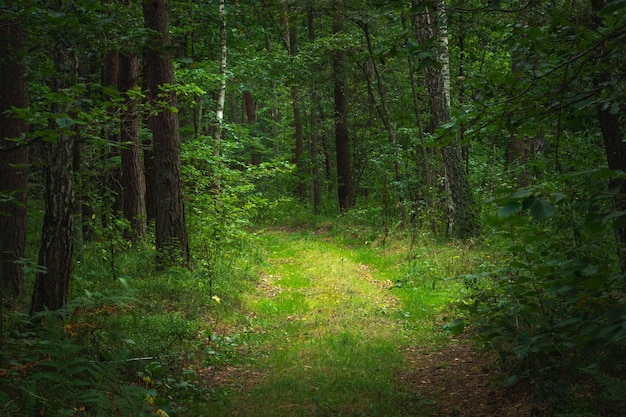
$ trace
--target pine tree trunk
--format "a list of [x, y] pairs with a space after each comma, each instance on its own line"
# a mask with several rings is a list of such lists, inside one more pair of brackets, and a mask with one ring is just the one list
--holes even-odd
[[24, 119], [13, 117], [8, 113], [13, 108], [25, 108], [29, 106], [29, 97], [26, 79], [26, 66], [22, 63], [20, 54], [25, 53], [26, 33], [17, 24], [0, 19], [0, 56], [3, 60], [0, 66], [0, 235], [0, 287], [7, 296], [18, 297], [25, 293], [23, 267], [15, 262], [24, 256], [26, 237], [26, 207], [28, 180], [28, 147], [14, 141], [27, 131], [27, 125]]
[[[346, 74], [346, 52], [340, 49], [334, 53], [332, 63], [333, 76], [335, 135], [339, 207], [340, 211], [347, 211], [355, 205], [355, 195], [353, 181], [350, 141], [348, 126], [348, 104]], [[335, 12], [333, 22], [333, 32], [338, 35], [344, 31], [344, 9], [343, 0], [336, 0], [334, 3]]]
[[[35, 283], [30, 312], [34, 313], [47, 309], [54, 311], [64, 306], [67, 301], [72, 268], [73, 250], [73, 205], [74, 201], [73, 146], [73, 137], [67, 126], [59, 126], [58, 120], [50, 120], [50, 128], [57, 131], [56, 140], [42, 142], [42, 154], [44, 161], [44, 190], [45, 210], [38, 264], [46, 269], [36, 273]], [[68, 48], [64, 45], [54, 45], [53, 58], [57, 74], [52, 86], [52, 91], [58, 92], [67, 86], [67, 78], [73, 78], [72, 70], [75, 66]], [[51, 114], [66, 114], [68, 110], [65, 105], [58, 102], [52, 104]]]
[[[604, 108], [600, 102], [597, 108], [598, 125], [602, 134], [607, 162], [610, 169], [618, 171], [626, 172], [626, 143], [624, 139], [624, 127], [620, 120], [620, 113], [611, 113], [610, 108]], [[606, 93], [606, 87], [602, 86], [612, 85], [615, 81], [611, 74], [610, 63], [606, 62], [605, 51], [601, 50], [598, 53], [598, 71], [593, 82], [598, 91], [598, 97], [611, 95]], [[615, 211], [626, 211], [626, 179], [613, 179], [609, 185], [612, 190], [618, 190], [614, 199]], [[626, 228], [623, 223], [616, 231], [616, 239], [618, 244], [623, 247], [618, 250], [622, 272], [626, 272]], [[601, 17], [597, 14], [612, 0], [591, 0], [592, 8], [596, 14], [595, 19], [596, 30], [601, 24]]]
[[[320, 159], [318, 118], [319, 98], [314, 79], [312, 76], [310, 88], [310, 103], [309, 107], [310, 119], [310, 134], [309, 138], [311, 162], [312, 179], [313, 205], [314, 213], [318, 214], [320, 211], [322, 200]], [[316, 37], [314, 24], [315, 23], [314, 0], [308, 0], [307, 9], [308, 39], [310, 43], [314, 42]]]
[[[147, 232], [145, 192], [145, 183], [141, 159], [139, 132], [139, 123], [138, 104], [136, 100], [127, 96], [126, 111], [121, 120], [120, 135], [120, 141], [122, 145], [121, 158], [121, 186], [123, 197], [123, 210], [124, 218], [130, 222], [130, 238], [133, 243], [143, 239]], [[139, 60], [135, 53], [120, 54], [119, 90], [123, 94], [136, 87], [139, 73]]]
[[179, 126], [177, 114], [171, 109], [176, 107], [176, 97], [173, 91], [163, 92], [163, 85], [174, 85], [173, 63], [168, 51], [170, 44], [168, 20], [168, 0], [143, 0], [143, 11], [146, 28], [156, 31], [158, 35], [152, 38], [144, 53], [144, 62], [150, 84], [146, 86], [152, 93], [162, 96], [158, 101], [165, 100], [166, 106], [159, 108], [156, 114], [150, 118], [150, 126], [153, 136], [154, 163], [155, 169], [154, 176], [156, 197], [156, 208], [155, 229], [158, 267], [163, 267], [174, 264], [189, 265], [189, 250], [184, 208], [181, 171]]

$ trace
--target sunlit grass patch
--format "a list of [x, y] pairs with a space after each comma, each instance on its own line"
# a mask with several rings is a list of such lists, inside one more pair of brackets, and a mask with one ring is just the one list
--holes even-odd
[[[401, 278], [406, 259], [406, 246], [346, 246], [340, 240], [304, 231], [290, 231], [287, 235], [282, 231], [266, 231], [259, 239], [267, 258], [262, 267], [261, 279], [257, 292], [247, 297], [246, 303], [254, 312], [252, 331], [259, 332], [259, 353], [254, 366], [265, 375], [263, 384], [242, 394], [244, 398], [231, 406], [241, 415], [269, 416], [318, 415], [371, 415], [402, 416], [402, 391], [397, 389], [396, 373], [403, 365], [402, 346], [427, 338], [421, 334], [436, 333], [434, 317], [438, 303], [445, 298], [432, 296], [432, 289], [415, 297], [405, 290], [392, 285]], [[404, 305], [413, 305], [416, 310], [419, 302], [424, 313], [420, 316]]]
[[259, 300], [256, 304], [255, 308], [258, 313], [267, 316], [275, 315], [281, 317], [288, 315], [303, 313], [308, 310], [308, 304], [305, 295], [297, 292], [290, 291], [288, 292], [282, 292], [269, 299], [264, 298]]
[[260, 410], [254, 414], [259, 416], [304, 415], [317, 407], [333, 411], [334, 415], [366, 415], [373, 410], [379, 413], [395, 410], [398, 406], [397, 397], [398, 393], [394, 386], [394, 374], [402, 363], [402, 356], [393, 342], [386, 338], [371, 337], [366, 334], [349, 330], [338, 333], [332, 333], [323, 337], [305, 338], [287, 344], [268, 359], [267, 368], [272, 370], [266, 378], [266, 383], [249, 393], [249, 399], [252, 403], [263, 401], [267, 404], [290, 404], [287, 409]]

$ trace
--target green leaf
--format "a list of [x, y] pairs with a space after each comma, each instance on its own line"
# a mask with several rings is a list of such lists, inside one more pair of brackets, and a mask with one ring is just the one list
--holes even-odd
[[523, 189], [517, 191], [509, 196], [508, 198], [512, 200], [522, 200], [526, 199], [534, 194], [534, 191], [530, 189]]
[[584, 283], [585, 289], [593, 291], [595, 291], [599, 290], [604, 287], [605, 284], [607, 280], [607, 277], [603, 275], [595, 275], [586, 279]]
[[447, 328], [453, 335], [457, 335], [457, 336], [463, 333], [465, 325], [465, 322], [463, 318], [457, 318], [451, 323], [447, 326]]
[[77, 122], [73, 119], [68, 117], [64, 117], [60, 118], [55, 118], [55, 122], [58, 128], [65, 129], [74, 126]]
[[521, 211], [522, 207], [522, 203], [518, 201], [514, 201], [506, 204], [499, 209], [498, 212], [498, 217], [502, 218], [506, 218], [514, 215]]
[[530, 206], [530, 213], [532, 217], [536, 220], [540, 222], [544, 222], [551, 217], [556, 213], [556, 208], [549, 202], [543, 198], [539, 197], [536, 197]]
[[586, 230], [592, 233], [598, 233], [605, 229], [611, 220], [615, 220], [617, 222], [621, 221], [626, 215], [626, 211], [616, 211], [618, 212], [604, 213], [590, 213], [585, 217], [584, 225]]

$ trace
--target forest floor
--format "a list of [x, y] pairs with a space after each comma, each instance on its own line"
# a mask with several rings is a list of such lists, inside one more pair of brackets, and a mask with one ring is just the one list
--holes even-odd
[[467, 336], [453, 337], [443, 333], [437, 323], [456, 291], [453, 284], [436, 286], [425, 279], [405, 289], [392, 284], [399, 273], [398, 258], [388, 251], [371, 247], [355, 248], [309, 232], [269, 231], [262, 236], [267, 259], [255, 293], [244, 295], [245, 317], [238, 323], [222, 324], [224, 338], [237, 341], [238, 360], [203, 369], [203, 375], [212, 392], [218, 393], [211, 415], [230, 416], [312, 416], [519, 417], [540, 415], [526, 390], [513, 391], [499, 387], [494, 359], [479, 353]]

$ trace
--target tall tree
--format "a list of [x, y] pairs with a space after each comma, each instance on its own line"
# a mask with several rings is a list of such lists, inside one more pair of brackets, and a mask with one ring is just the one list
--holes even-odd
[[227, 61], [227, 28], [226, 23], [225, 0], [219, 0], [218, 13], [219, 11], [220, 44], [220, 81], [217, 100], [216, 119], [216, 127], [214, 133], [214, 137], [216, 144], [216, 153], [219, 153], [219, 149], [222, 133], [222, 126], [224, 118], [224, 113], [226, 93]]
[[[414, 19], [418, 32], [419, 42], [424, 43], [434, 40], [436, 64], [426, 67], [427, 83], [432, 117], [431, 122], [431, 130], [442, 127], [451, 120], [450, 77], [448, 42], [445, 7], [443, 0], [432, 0], [425, 3], [413, 0]], [[463, 239], [473, 237], [479, 230], [479, 217], [467, 174], [464, 168], [458, 137], [452, 137], [449, 142], [441, 144], [446, 177], [451, 196], [451, 206], [449, 222], [449, 230], [452, 235]]]
[[[617, 83], [621, 83], [623, 88], [624, 75], [623, 59], [625, 31], [623, 21], [620, 29], [618, 25], [606, 27], [606, 21], [607, 15], [603, 12], [610, 4], [623, 12], [625, 8], [624, 4], [613, 0], [591, 0], [595, 30], [601, 33], [609, 33], [605, 40], [599, 43], [596, 51], [597, 69], [593, 81], [598, 101], [596, 108], [598, 124], [602, 135], [607, 162], [610, 169], [618, 171], [626, 172], [626, 144], [623, 112], [619, 112], [620, 97], [611, 95], [611, 89], [617, 89]], [[616, 193], [615, 201], [616, 209], [620, 211], [626, 211], [626, 179], [613, 179], [610, 185]], [[626, 246], [626, 226], [622, 224], [616, 231], [618, 241], [622, 246]], [[626, 273], [626, 247], [622, 247], [619, 252], [622, 271]], [[603, 97], [612, 97], [613, 98], [605, 101]], [[622, 95], [621, 100], [625, 100]]]
[[121, 53], [119, 59], [120, 63], [118, 85], [119, 89], [126, 97], [126, 107], [120, 123], [120, 142], [122, 146], [121, 155], [121, 186], [124, 216], [130, 223], [130, 237], [133, 242], [143, 239], [147, 232], [145, 190], [145, 182], [141, 160], [141, 154], [139, 132], [139, 116], [137, 99], [128, 93], [136, 87], [139, 73], [139, 59], [135, 52]]
[[[303, 128], [301, 94], [298, 85], [295, 84], [291, 86], [291, 95], [294, 120], [294, 137], [295, 141], [294, 152], [294, 162], [297, 168], [297, 172], [298, 180], [296, 186], [296, 196], [302, 200], [306, 199], [306, 189], [304, 179], [305, 170], [303, 156], [304, 158], [304, 137]], [[287, 31], [289, 50], [289, 54], [292, 59], [296, 58], [298, 54], [297, 29], [297, 14], [292, 12], [291, 14], [287, 13], [288, 27]]]
[[[338, 45], [333, 54], [332, 61], [334, 102], [334, 119], [336, 152], [339, 210], [345, 211], [355, 206], [355, 192], [353, 182], [350, 139], [348, 124], [348, 102], [347, 79], [346, 51], [343, 45]], [[333, 20], [333, 34], [340, 35], [345, 31], [345, 6], [343, 0], [333, 0], [334, 11]]]
[[145, 27], [153, 31], [144, 52], [144, 66], [146, 73], [147, 88], [154, 99], [153, 104], [156, 108], [148, 123], [153, 136], [155, 192], [157, 196], [155, 225], [157, 260], [160, 267], [176, 263], [188, 264], [190, 255], [186, 225], [182, 187], [180, 152], [179, 122], [176, 110], [176, 96], [171, 87], [174, 85], [174, 70], [169, 48], [170, 44], [168, 17], [168, 0], [143, 0], [143, 9]]
[[[74, 140], [73, 121], [71, 117], [71, 100], [58, 99], [51, 104], [50, 129], [56, 132], [54, 139], [43, 141], [41, 152], [44, 160], [44, 193], [45, 209], [39, 257], [39, 263], [44, 269], [37, 272], [31, 306], [31, 314], [46, 309], [54, 311], [64, 306], [67, 300], [72, 267], [73, 245], [73, 218], [74, 188], [73, 155]], [[73, 48], [67, 41], [73, 38], [61, 32], [55, 40], [51, 54], [55, 72], [50, 88], [61, 97], [70, 93], [65, 90], [75, 79], [76, 58], [72, 53]], [[58, 13], [66, 12], [63, 8], [59, 8]]]
[[[310, 134], [309, 139], [312, 176], [313, 207], [315, 215], [319, 213], [321, 207], [322, 199], [320, 156], [319, 141], [319, 120], [318, 116], [320, 105], [320, 99], [316, 83], [314, 77], [311, 77], [309, 90], [310, 100], [309, 110], [310, 118]], [[312, 0], [307, 0], [307, 13], [308, 39], [311, 44], [316, 40], [315, 26], [315, 2]], [[312, 73], [315, 73], [316, 68], [312, 67]]]
[[24, 272], [22, 266], [15, 262], [24, 257], [26, 234], [26, 208], [28, 177], [28, 147], [20, 142], [20, 136], [27, 131], [26, 120], [11, 113], [16, 109], [23, 109], [29, 106], [29, 96], [26, 78], [26, 67], [23, 61], [27, 39], [26, 32], [17, 22], [6, 19], [0, 19], [0, 234], [0, 287], [12, 296], [20, 296], [24, 294]]

